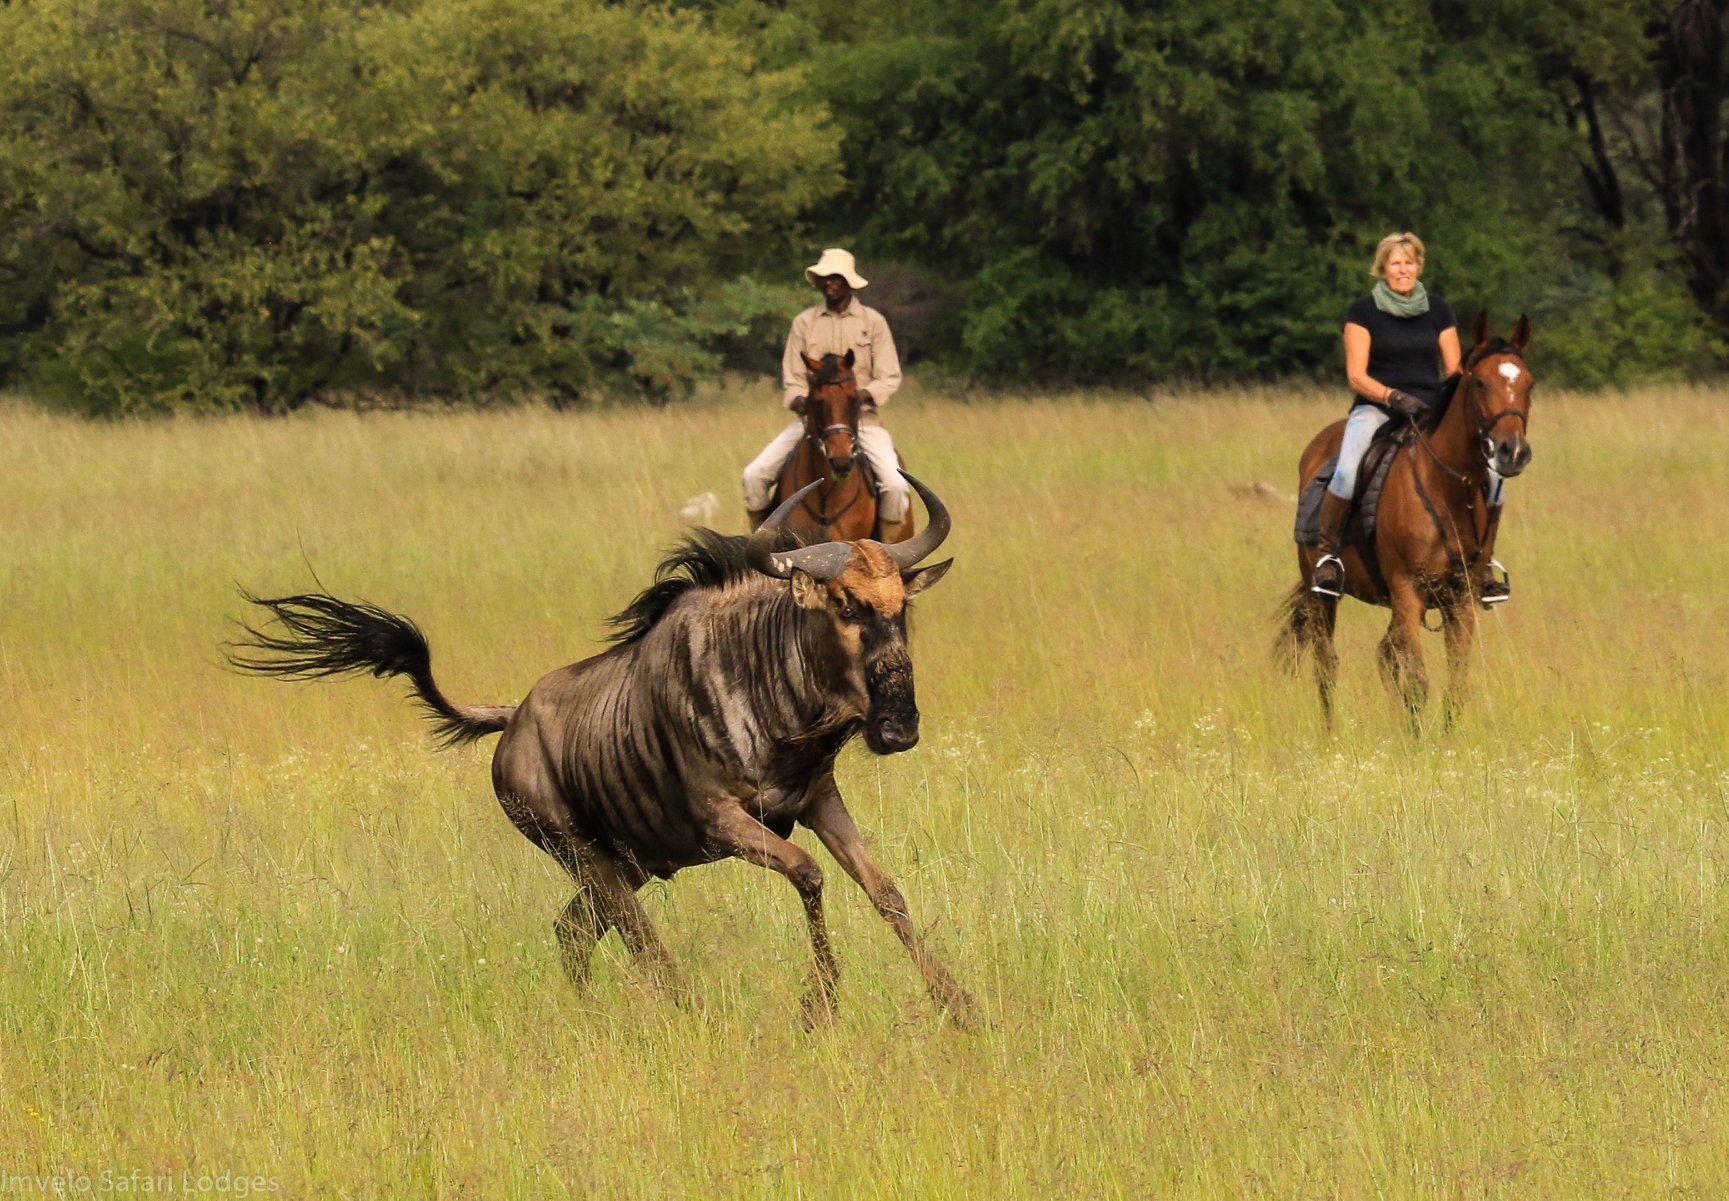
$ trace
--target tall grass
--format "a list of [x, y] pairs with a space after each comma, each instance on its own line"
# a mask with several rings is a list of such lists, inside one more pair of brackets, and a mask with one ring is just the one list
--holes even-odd
[[961, 1033], [933, 1011], [893, 936], [837, 870], [828, 903], [844, 974], [837, 1027], [806, 1036], [796, 1013], [808, 956], [795, 897], [782, 879], [733, 862], [692, 871], [644, 895], [701, 1002], [672, 1006], [608, 938], [586, 995], [561, 980], [549, 924], [569, 887], [501, 815], [488, 787], [487, 746], [439, 754], [397, 688], [369, 680], [290, 687], [225, 673], [217, 646], [242, 610], [234, 585], [367, 597], [423, 625], [446, 692], [471, 703], [519, 698], [540, 673], [585, 654], [678, 532], [680, 504], [710, 489], [737, 530], [735, 470], [775, 428], [772, 397], [719, 392], [691, 409], [592, 413], [308, 414], [288, 420], [94, 425], [0, 407], [0, 846], [0, 1192], [69, 1172], [96, 1191], [147, 1176], [183, 1191], [220, 1178], [295, 1196], [1713, 1196], [1729, 1188], [1729, 1072], [1724, 613], [1729, 406], [1718, 392], [1540, 397], [1531, 472], [1515, 483], [1502, 537], [1517, 599], [1483, 623], [1472, 702], [1460, 727], [1410, 742], [1371, 665], [1384, 615], [1356, 605], [1341, 611], [1341, 731], [1321, 736], [1310, 681], [1280, 676], [1268, 658], [1275, 604], [1295, 577], [1289, 534], [1296, 451], [1340, 407], [1335, 395], [1208, 394], [1145, 401], [1079, 397], [976, 406], [913, 391], [890, 414], [909, 461], [952, 504], [957, 571], [918, 604], [913, 638], [926, 740], [903, 757], [845, 756], [841, 785], [936, 946], [989, 1011], [985, 1029]]

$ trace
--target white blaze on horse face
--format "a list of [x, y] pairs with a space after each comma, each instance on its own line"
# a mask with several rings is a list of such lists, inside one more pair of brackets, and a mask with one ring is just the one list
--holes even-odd
[[1516, 381], [1520, 376], [1522, 372], [1520, 365], [1513, 362], [1503, 362], [1498, 369], [1499, 374], [1510, 382]]

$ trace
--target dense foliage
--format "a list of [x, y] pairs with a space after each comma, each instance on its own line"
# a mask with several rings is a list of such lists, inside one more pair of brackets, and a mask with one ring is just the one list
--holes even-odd
[[380, 391], [465, 397], [675, 396], [728, 360], [772, 370], [776, 340], [798, 302], [796, 266], [823, 244], [852, 245], [911, 351], [979, 377], [1053, 381], [1267, 378], [1336, 370], [1338, 321], [1382, 233], [1411, 227], [1431, 243], [1428, 280], [1464, 313], [1532, 314], [1551, 379], [1608, 384], [1717, 370], [1729, 321], [1729, 162], [1720, 151], [1728, 89], [1721, 0], [1437, 0], [1392, 6], [1369, 0], [891, 0], [843, 10], [811, 0], [304, 0], [30, 0], [0, 7], [0, 37], [13, 68], [0, 77], [0, 378], [104, 412], [247, 407], [281, 411], [328, 392]]
[[1561, 377], [1594, 384], [1714, 366], [1721, 338], [1689, 296], [1661, 219], [1660, 130], [1641, 136], [1639, 121], [1656, 101], [1650, 62], [1664, 5], [1613, 0], [1527, 0], [1499, 5], [1383, 4], [1367, 0], [1172, 0], [1158, 5], [1064, 0], [889, 0], [866, 28], [822, 14], [767, 21], [789, 57], [800, 43], [846, 137], [850, 229], [862, 244], [900, 255], [967, 283], [950, 339], [968, 367], [1027, 377], [1243, 378], [1334, 367], [1343, 304], [1365, 289], [1372, 245], [1390, 230], [1418, 229], [1433, 248], [1428, 279], [1465, 312], [1532, 313], [1550, 365]]
[[13, 72], [0, 78], [0, 273], [8, 368], [102, 412], [197, 407], [287, 409], [326, 389], [376, 386], [471, 396], [540, 392], [567, 398], [622, 384], [652, 396], [671, 395], [716, 364], [729, 339], [785, 307], [785, 296], [735, 277], [740, 262], [785, 239], [801, 213], [837, 185], [834, 138], [820, 136], [822, 111], [795, 96], [796, 74], [758, 70], [742, 44], [660, 9], [576, 0], [444, 0], [438, 3], [366, 3], [361, 0], [124, 0], [96, 5], [57, 0], [0, 9], [0, 43], [10, 46]]

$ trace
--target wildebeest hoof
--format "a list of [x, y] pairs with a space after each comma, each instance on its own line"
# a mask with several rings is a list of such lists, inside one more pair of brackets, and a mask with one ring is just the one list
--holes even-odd
[[834, 1025], [836, 1017], [836, 1005], [834, 999], [820, 989], [805, 993], [801, 1001], [801, 1022], [807, 1033], [830, 1028]]
[[939, 992], [933, 993], [933, 997], [959, 1029], [970, 1032], [978, 1030], [985, 1024], [981, 1010], [974, 997], [965, 989], [956, 984]]

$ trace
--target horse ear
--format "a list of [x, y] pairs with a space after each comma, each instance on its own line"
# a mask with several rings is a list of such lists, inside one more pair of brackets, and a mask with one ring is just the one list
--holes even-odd
[[805, 363], [809, 372], [813, 374], [821, 370], [821, 364], [820, 360], [814, 359], [810, 356], [801, 352], [801, 356]]
[[1517, 322], [1510, 341], [1515, 349], [1522, 351], [1531, 342], [1531, 327], [1528, 317], [1522, 314]]
[[1489, 335], [1489, 320], [1487, 310], [1482, 310], [1478, 314], [1473, 324], [1472, 335], [1472, 345], [1477, 346], [1485, 343]]
[[855, 365], [855, 353], [850, 347], [846, 352], [844, 359], [845, 366], [850, 369]]

